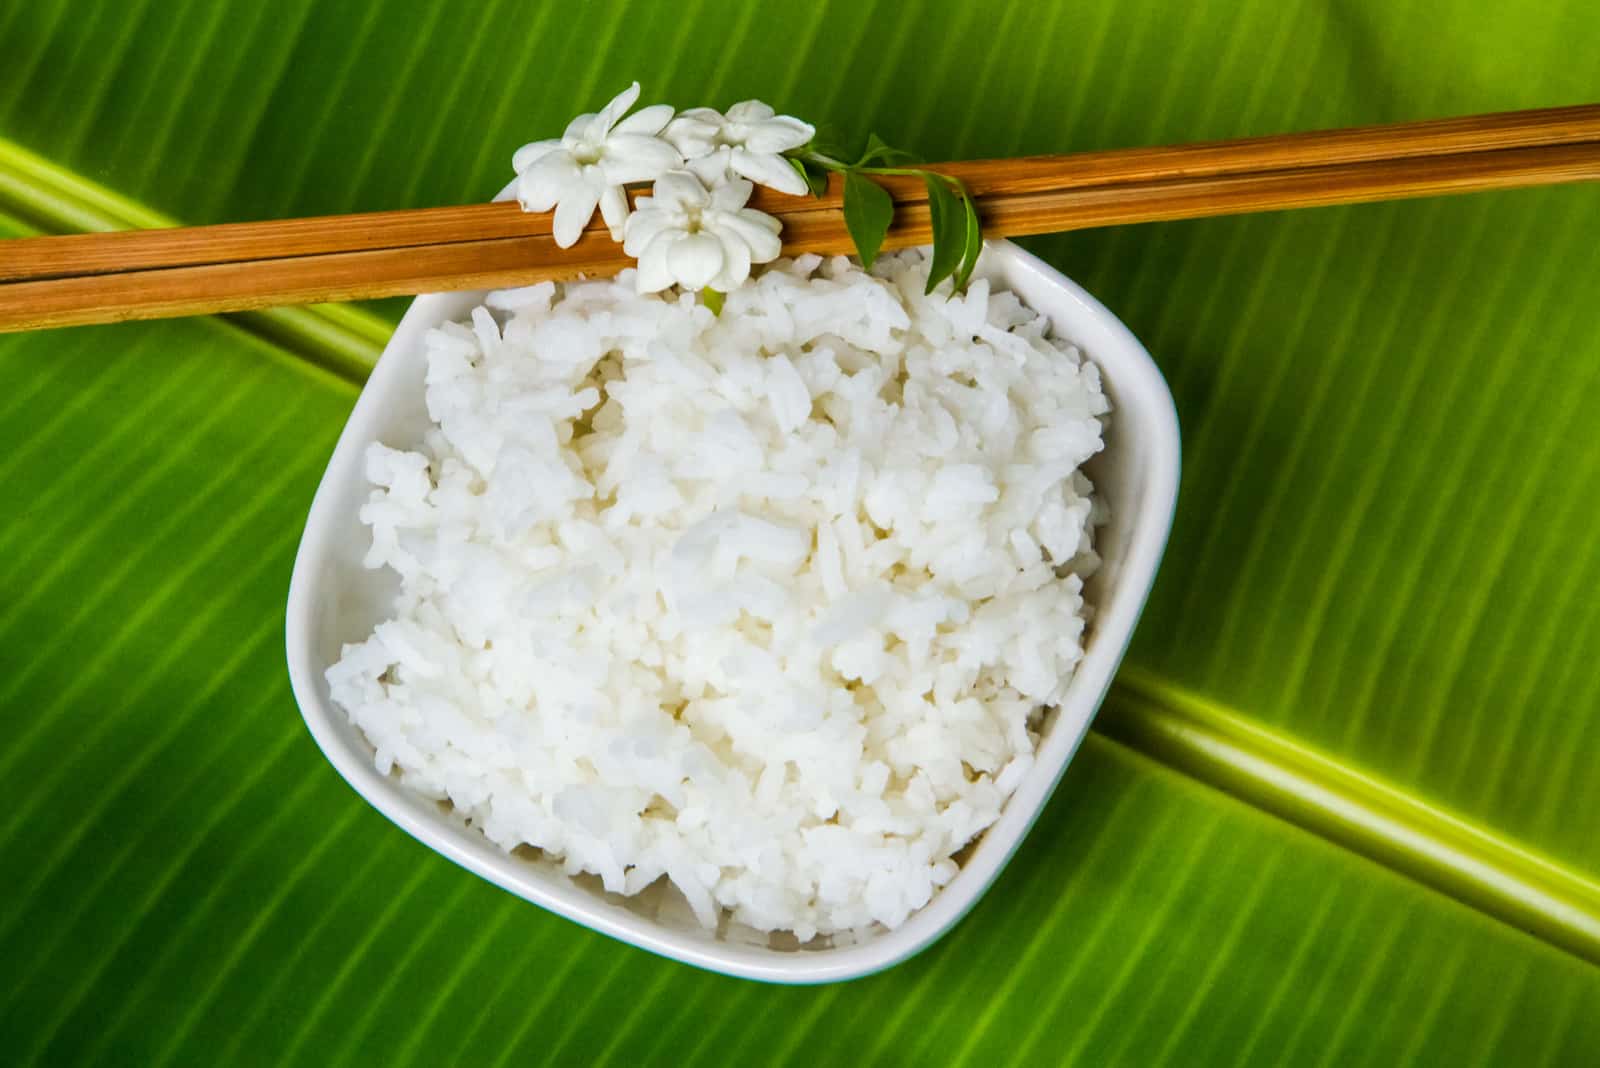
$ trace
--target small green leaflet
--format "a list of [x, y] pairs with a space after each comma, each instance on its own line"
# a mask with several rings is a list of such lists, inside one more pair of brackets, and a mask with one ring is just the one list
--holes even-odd
[[922, 172], [929, 196], [933, 249], [925, 292], [930, 295], [940, 283], [955, 272], [964, 258], [966, 249], [966, 221], [963, 205], [964, 198], [954, 192], [948, 180], [930, 172]]
[[969, 193], [963, 186], [959, 194], [964, 210], [964, 237], [961, 263], [956, 273], [955, 288], [958, 292], [966, 288], [984, 248], [980, 224], [975, 205]]
[[880, 161], [886, 164], [897, 162], [911, 162], [916, 160], [916, 156], [912, 153], [892, 147], [881, 139], [877, 134], [873, 133], [869, 137], [865, 151], [855, 165], [858, 169]]
[[845, 173], [843, 212], [846, 224], [864, 267], [870, 268], [877, 256], [893, 218], [894, 210], [893, 200], [887, 190], [853, 169]]

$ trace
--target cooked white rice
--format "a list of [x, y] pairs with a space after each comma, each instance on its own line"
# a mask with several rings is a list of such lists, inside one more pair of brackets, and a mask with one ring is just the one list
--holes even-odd
[[1081, 653], [1095, 505], [1080, 465], [1101, 448], [1105, 401], [1097, 369], [1013, 296], [976, 280], [964, 297], [923, 296], [924, 253], [884, 256], [870, 274], [845, 259], [781, 261], [730, 295], [720, 319], [692, 299], [636, 295], [631, 277], [497, 292], [464, 323], [429, 333], [426, 390], [432, 425], [422, 440], [371, 446], [366, 462], [374, 490], [360, 517], [373, 531], [368, 567], [393, 567], [403, 583], [392, 616], [327, 672], [333, 696], [375, 747], [378, 769], [457, 810], [506, 851], [527, 843], [624, 895], [669, 878], [707, 927], [725, 910], [746, 926], [811, 936], [901, 923], [957, 873], [954, 855], [992, 822], [1031, 766], [1041, 709], [1060, 699]]

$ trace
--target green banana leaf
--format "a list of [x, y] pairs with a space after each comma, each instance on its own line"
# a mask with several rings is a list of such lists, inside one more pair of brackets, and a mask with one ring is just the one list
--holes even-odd
[[[12, 794], [0, 817], [0, 1062], [57, 1064], [995, 1063], [1586, 1064], [1600, 1056], [1600, 250], [1600, 191], [1595, 185], [1069, 234], [1031, 245], [1097, 294], [1143, 338], [1173, 385], [1185, 429], [1185, 482], [1167, 561], [1114, 695], [1039, 824], [994, 889], [951, 935], [911, 962], [851, 985], [779, 989], [702, 973], [594, 935], [497, 890], [424, 849], [367, 807], [324, 762], [298, 719], [281, 662], [282, 606], [298, 530], [328, 453], [400, 302], [0, 337], [0, 777]], [[483, 200], [507, 179], [511, 151], [639, 78], [649, 99], [689, 106], [758, 96], [857, 142], [874, 130], [935, 160], [1116, 147], [1582, 102], [1600, 96], [1600, 23], [1589, 0], [1487, 6], [1463, 0], [1146, 2], [510, 3], [19, 0], [0, 7], [0, 233], [8, 235], [393, 208]]]

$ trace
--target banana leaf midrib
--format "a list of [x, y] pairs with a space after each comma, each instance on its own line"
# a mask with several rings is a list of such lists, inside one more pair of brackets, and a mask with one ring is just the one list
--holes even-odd
[[[176, 227], [182, 223], [70, 171], [4, 138], [0, 138], [0, 211], [7, 212], [32, 229], [45, 233], [91, 232]], [[273, 308], [227, 316], [226, 320], [262, 338], [303, 361], [359, 386], [375, 361], [393, 327], [361, 308], [342, 305]]]

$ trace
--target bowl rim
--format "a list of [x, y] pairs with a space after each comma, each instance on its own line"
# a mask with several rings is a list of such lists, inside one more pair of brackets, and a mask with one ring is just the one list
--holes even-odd
[[443, 309], [467, 299], [482, 301], [482, 292], [419, 295], [402, 317], [345, 424], [310, 506], [287, 593], [285, 642], [293, 693], [312, 738], [341, 777], [378, 811], [418, 841], [480, 877], [555, 914], [650, 952], [722, 974], [775, 983], [810, 984], [858, 978], [890, 967], [922, 951], [954, 927], [987, 892], [1038, 818], [1091, 724], [1130, 641], [1166, 545], [1177, 500], [1180, 453], [1177, 413], [1168, 385], [1144, 346], [1112, 312], [1071, 279], [1010, 241], [988, 241], [984, 274], [1001, 275], [1007, 288], [1032, 291], [1023, 299], [1057, 324], [1068, 306], [1090, 328], [1065, 331], [1096, 364], [1124, 410], [1133, 396], [1145, 420], [1134, 429], [1150, 454], [1137, 489], [1137, 514], [1115, 585], [1096, 606], [1095, 628], [1054, 723], [1036, 751], [1034, 765], [962, 872], [901, 926], [854, 944], [812, 951], [784, 952], [693, 936], [623, 910], [561, 876], [536, 871], [467, 830], [442, 824], [429, 804], [377, 771], [370, 757], [352, 751], [342, 733], [349, 725], [324, 694], [323, 668], [312, 654], [313, 617], [322, 597], [317, 572], [326, 555], [337, 515], [332, 483], [353, 464], [361, 471], [361, 455], [370, 440], [362, 431], [383, 401], [385, 360], [392, 351], [418, 343], [425, 330], [454, 315]]

